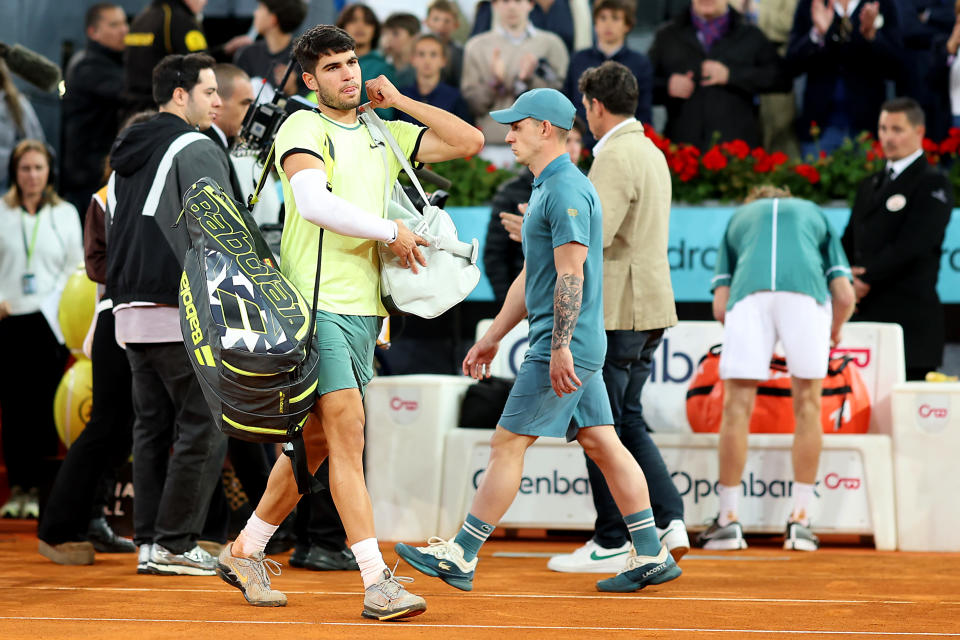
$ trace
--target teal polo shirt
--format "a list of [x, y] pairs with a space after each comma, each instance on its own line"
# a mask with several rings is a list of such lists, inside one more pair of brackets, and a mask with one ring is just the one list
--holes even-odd
[[573, 334], [570, 347], [575, 364], [591, 370], [600, 369], [604, 362], [606, 347], [603, 319], [602, 280], [602, 263], [603, 257], [601, 203], [592, 183], [570, 160], [565, 152], [549, 164], [534, 181], [528, 207], [522, 227], [522, 243], [526, 265], [525, 298], [529, 324], [529, 346], [526, 358], [549, 362], [553, 328], [553, 305], [557, 276], [553, 252], [556, 247], [573, 242], [589, 247], [584, 267], [584, 280], [581, 310]]
[[852, 281], [852, 274], [838, 235], [834, 232], [822, 210], [812, 202], [795, 198], [781, 199], [761, 199], [738, 208], [730, 219], [719, 248], [711, 290], [719, 286], [731, 286], [728, 309], [747, 295], [759, 291], [789, 291], [809, 295], [822, 305], [829, 297], [829, 282], [838, 277], [846, 277]]

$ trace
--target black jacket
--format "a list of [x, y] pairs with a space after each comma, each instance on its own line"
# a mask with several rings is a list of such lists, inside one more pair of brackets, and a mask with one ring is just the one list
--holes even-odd
[[787, 65], [795, 76], [806, 72], [806, 79], [801, 116], [798, 120], [798, 137], [802, 140], [811, 140], [810, 124], [815, 121], [821, 129], [834, 117], [840, 106], [836, 100], [838, 79], [843, 81], [844, 103], [850, 132], [874, 131], [877, 125], [881, 106], [886, 97], [886, 81], [898, 76], [902, 47], [897, 8], [894, 0], [879, 0], [879, 9], [883, 19], [883, 25], [872, 42], [865, 40], [860, 33], [860, 15], [865, 3], [859, 3], [850, 20], [849, 36], [845, 35], [843, 21], [835, 16], [821, 46], [811, 39], [811, 0], [800, 0], [797, 6], [786, 55]]
[[108, 187], [108, 205], [112, 213], [107, 250], [107, 291], [116, 305], [136, 301], [176, 306], [182, 262], [190, 241], [184, 224], [173, 227], [180, 215], [182, 194], [199, 178], [207, 176], [218, 182], [232, 196], [226, 156], [216, 144], [176, 115], [161, 113], [146, 122], [132, 126], [121, 133], [111, 151], [112, 189]]
[[88, 191], [88, 197], [102, 185], [105, 168], [104, 162], [119, 128], [121, 108], [120, 97], [123, 86], [122, 54], [92, 41], [71, 59], [65, 74], [66, 91], [62, 101], [62, 123], [61, 184], [64, 192]]
[[207, 43], [195, 16], [182, 0], [154, 0], [131, 23], [124, 55], [124, 93], [129, 113], [149, 108], [157, 108], [152, 93], [152, 71], [161, 59], [170, 54], [184, 54], [207, 50]]
[[950, 182], [921, 156], [894, 180], [884, 180], [884, 171], [865, 179], [859, 187], [848, 224], [841, 240], [851, 265], [864, 267], [866, 271], [860, 278], [872, 288], [858, 304], [858, 312], [854, 320], [898, 323], [903, 327], [907, 368], [936, 368], [941, 362], [944, 340], [944, 314], [936, 289], [941, 257], [941, 247], [954, 202]]
[[[755, 103], [756, 94], [788, 89], [789, 84], [775, 47], [757, 27], [746, 22], [739, 13], [730, 8], [730, 25], [727, 34], [715, 43], [707, 54], [699, 40], [689, 12], [685, 12], [658, 30], [648, 55], [653, 65], [654, 75], [653, 102], [666, 106], [668, 117], [664, 134], [673, 141], [693, 144], [702, 150], [712, 145], [714, 133], [720, 132], [720, 141], [744, 140], [752, 146], [760, 145], [761, 138]], [[720, 62], [729, 68], [729, 79], [726, 85], [701, 87], [701, 64], [708, 59]], [[672, 73], [683, 74], [692, 70], [696, 89], [687, 100], [668, 96], [668, 82]]]
[[509, 287], [523, 268], [524, 258], [521, 243], [511, 240], [502, 225], [498, 214], [502, 211], [519, 214], [518, 205], [529, 201], [532, 192], [533, 174], [525, 167], [520, 175], [500, 185], [492, 200], [492, 209], [486, 237], [483, 257], [484, 269], [494, 291], [496, 302], [502, 302], [505, 298]]

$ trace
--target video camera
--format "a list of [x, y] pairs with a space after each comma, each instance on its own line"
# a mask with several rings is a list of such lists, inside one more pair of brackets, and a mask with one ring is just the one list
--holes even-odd
[[286, 118], [296, 111], [315, 108], [314, 104], [298, 96], [286, 96], [282, 90], [296, 65], [296, 61], [291, 58], [278, 88], [269, 102], [259, 102], [268, 82], [264, 80], [256, 99], [249, 108], [231, 153], [238, 155], [255, 155], [259, 164], [266, 164], [277, 132]]

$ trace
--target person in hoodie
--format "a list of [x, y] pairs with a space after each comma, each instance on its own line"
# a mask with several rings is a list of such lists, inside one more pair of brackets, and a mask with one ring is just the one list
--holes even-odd
[[215, 426], [182, 343], [177, 304], [182, 261], [189, 243], [185, 225], [173, 226], [181, 212], [181, 194], [201, 177], [211, 177], [232, 196], [227, 158], [214, 141], [197, 130], [209, 128], [220, 105], [213, 59], [203, 54], [165, 56], [153, 71], [153, 94], [160, 111], [155, 117], [122, 131], [111, 151], [111, 166], [114, 171], [108, 184], [108, 208], [113, 214], [107, 251], [107, 288], [112, 295], [117, 341], [124, 346], [131, 368], [135, 419], [133, 438], [135, 509], [134, 515], [135, 541], [139, 546], [137, 573], [176, 575], [214, 575], [216, 560], [196, 544], [215, 484], [218, 480], [228, 442]]
[[129, 31], [125, 12], [119, 5], [107, 3], [97, 3], [90, 7], [84, 19], [88, 44], [70, 60], [65, 73], [65, 91], [62, 102], [62, 121], [61, 186], [64, 197], [84, 216], [93, 194], [101, 187], [106, 156], [119, 129], [121, 114], [120, 94], [123, 88], [122, 54], [125, 47], [125, 37]]

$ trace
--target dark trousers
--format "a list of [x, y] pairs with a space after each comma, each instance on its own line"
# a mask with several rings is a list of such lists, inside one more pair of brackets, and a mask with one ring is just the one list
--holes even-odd
[[38, 313], [8, 316], [0, 322], [0, 343], [4, 351], [3, 364], [0, 368], [0, 412], [2, 416], [1, 436], [4, 461], [10, 486], [21, 486], [25, 491], [43, 485], [44, 459], [56, 456], [58, 449], [58, 438], [54, 421], [53, 402], [57, 387], [63, 375], [68, 352], [57, 340], [43, 315]]
[[[646, 478], [656, 525], [664, 529], [672, 519], [683, 519], [683, 502], [657, 447], [650, 437], [648, 427], [643, 417], [641, 398], [642, 389], [651, 372], [653, 355], [662, 338], [663, 329], [647, 331], [607, 331], [607, 352], [603, 370], [603, 375], [611, 405], [615, 428], [623, 443], [637, 461]], [[597, 515], [594, 540], [605, 548], [619, 547], [630, 539], [625, 524], [600, 470], [593, 461], [587, 458], [587, 468]]]
[[128, 344], [126, 349], [132, 372], [135, 419], [133, 433], [134, 466], [133, 470], [135, 498], [134, 511], [135, 542], [139, 544], [155, 542], [174, 553], [182, 553], [194, 547], [204, 523], [213, 489], [219, 481], [228, 441], [215, 426], [182, 342], [157, 344]]
[[315, 545], [336, 551], [346, 548], [346, 534], [341, 520], [329, 490], [329, 458], [322, 463], [315, 476], [326, 487], [323, 491], [304, 495], [298, 503], [295, 524], [295, 534], [298, 545], [307, 546]]
[[113, 311], [108, 309], [99, 314], [93, 340], [92, 355], [93, 399], [89, 422], [70, 448], [59, 471], [39, 524], [38, 537], [51, 545], [86, 539], [87, 526], [96, 506], [101, 516], [105, 491], [111, 490], [115, 470], [125, 462], [131, 453], [133, 413], [130, 366], [123, 349], [116, 343]]
[[[233, 470], [253, 508], [259, 503], [265, 491], [271, 468], [264, 445], [265, 444], [245, 441], [235, 438], [228, 438], [228, 454]], [[229, 538], [230, 508], [222, 482], [214, 486], [206, 519], [201, 535], [202, 539], [215, 541], [223, 543]]]

